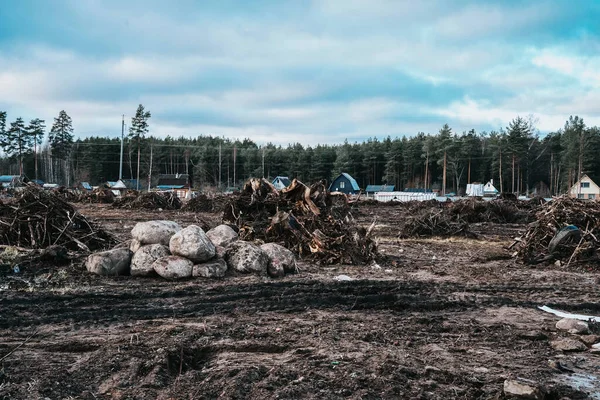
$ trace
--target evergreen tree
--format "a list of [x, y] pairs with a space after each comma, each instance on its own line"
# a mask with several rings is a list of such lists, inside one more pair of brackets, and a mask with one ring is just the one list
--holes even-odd
[[34, 148], [34, 163], [35, 179], [38, 179], [38, 147], [42, 142], [45, 134], [45, 130], [46, 126], [44, 125], [45, 121], [38, 118], [34, 118], [36, 119], [31, 120], [29, 125], [27, 129], [32, 137]]
[[[55, 118], [49, 134], [49, 142], [52, 154], [51, 173], [50, 174], [52, 180], [56, 179], [65, 184], [69, 185], [70, 176], [69, 172], [68, 161], [73, 143], [73, 133], [72, 120], [64, 110], [61, 110], [57, 118]], [[59, 174], [59, 169], [62, 169], [62, 173]]]
[[25, 126], [23, 119], [20, 117], [14, 122], [12, 122], [6, 136], [6, 143], [4, 149], [8, 156], [12, 156], [17, 157], [19, 165], [19, 174], [23, 176], [23, 156], [30, 151], [33, 141], [33, 136], [30, 134]]
[[129, 136], [134, 143], [137, 148], [137, 188], [139, 191], [140, 161], [141, 143], [147, 133], [149, 129], [148, 120], [151, 116], [150, 112], [145, 110], [143, 105], [139, 104], [134, 117], [132, 117], [131, 125], [129, 129]]

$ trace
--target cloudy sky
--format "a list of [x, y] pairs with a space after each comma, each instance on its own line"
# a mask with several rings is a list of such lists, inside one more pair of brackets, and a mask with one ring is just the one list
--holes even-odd
[[456, 131], [499, 129], [516, 116], [536, 115], [541, 133], [559, 129], [571, 113], [581, 115], [588, 125], [600, 125], [600, 0], [549, 1], [353, 0], [275, 1], [115, 0], [3, 0], [0, 10], [0, 109], [9, 112], [9, 119], [42, 117], [49, 124], [62, 108], [72, 117], [77, 135], [120, 135], [121, 114], [131, 117], [140, 102], [151, 112], [150, 133], [157, 136], [209, 134], [234, 138], [248, 137], [259, 143], [337, 143], [375, 137], [413, 135], [420, 131], [434, 133], [446, 122]]

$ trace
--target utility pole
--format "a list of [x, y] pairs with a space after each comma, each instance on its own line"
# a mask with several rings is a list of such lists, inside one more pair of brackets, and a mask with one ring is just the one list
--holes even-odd
[[427, 150], [426, 154], [425, 173], [425, 183], [424, 187], [426, 191], [428, 187], [428, 182], [429, 182], [428, 178], [429, 170], [428, 172], [429, 158], [429, 150]]
[[236, 184], [236, 167], [237, 149], [235, 145], [234, 144], [233, 153], [233, 185], [231, 186], [237, 187]]
[[513, 153], [512, 160], [512, 193], [515, 193], [515, 156]]
[[444, 154], [443, 167], [443, 186], [442, 193], [444, 197], [446, 193], [446, 188], [447, 170], [447, 153], [445, 150]]
[[502, 170], [502, 150], [500, 146], [499, 153], [499, 172], [500, 188], [500, 192], [503, 193], [503, 189]]
[[124, 141], [124, 125], [125, 127], [124, 120], [124, 113], [122, 116], [122, 133], [121, 138], [120, 157], [120, 161], [119, 176], [119, 180], [123, 179], [122, 178], [123, 166], [123, 161]]
[[263, 145], [262, 150], [262, 176], [264, 179], [265, 175], [265, 150]]
[[153, 154], [153, 145], [151, 142], [150, 164], [149, 168], [148, 183], [148, 191], [150, 191], [151, 187], [152, 176], [152, 172]]
[[219, 191], [221, 188], [221, 165], [222, 151], [221, 144], [219, 144], [219, 162], [218, 169], [219, 173], [218, 180], [218, 185]]

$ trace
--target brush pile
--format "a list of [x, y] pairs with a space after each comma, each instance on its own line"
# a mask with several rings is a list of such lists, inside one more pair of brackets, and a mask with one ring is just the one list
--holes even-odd
[[162, 209], [163, 210], [179, 210], [183, 206], [181, 201], [174, 192], [146, 192], [141, 194], [133, 193], [114, 200], [113, 207], [118, 208], [133, 209], [156, 210]]
[[73, 250], [81, 250], [88, 251], [106, 248], [116, 243], [116, 239], [112, 235], [91, 223], [60, 195], [51, 191], [47, 191], [34, 187], [28, 187], [16, 194], [15, 198], [9, 202], [0, 204], [0, 244], [24, 248], [37, 249], [45, 248], [52, 245], [60, 245]]
[[283, 245], [301, 257], [323, 264], [364, 264], [374, 259], [377, 255], [376, 244], [371, 235], [374, 224], [368, 229], [360, 227], [356, 224], [351, 214], [347, 197], [343, 194], [329, 193], [322, 181], [309, 187], [294, 179], [289, 187], [279, 191], [266, 179], [253, 179], [247, 182], [240, 193], [232, 196], [223, 213], [224, 222], [234, 224], [239, 228], [239, 235], [242, 240], [260, 239], [266, 242], [275, 242]]
[[223, 212], [227, 203], [230, 199], [230, 197], [221, 195], [216, 195], [210, 197], [204, 194], [199, 194], [199, 195], [189, 200], [183, 205], [182, 210], [186, 211], [199, 213], [204, 212], [210, 213]]
[[425, 208], [420, 210], [415, 214], [408, 216], [400, 228], [399, 238], [427, 237], [434, 236], [446, 237], [455, 236], [475, 237], [475, 234], [469, 231], [469, 224], [459, 214], [454, 214], [451, 210], [436, 208]]
[[98, 188], [90, 192], [86, 192], [81, 194], [77, 200], [73, 202], [91, 203], [95, 203], [108, 204], [113, 203], [115, 199], [115, 195], [110, 189], [104, 188]]
[[[517, 256], [526, 263], [535, 264], [546, 261], [561, 260], [570, 262], [575, 261], [599, 261], [598, 254], [600, 246], [600, 204], [594, 201], [584, 201], [565, 197], [555, 198], [552, 202], [546, 203], [536, 215], [536, 221], [529, 225], [528, 229], [519, 242]], [[578, 227], [577, 235], [571, 235], [557, 243], [559, 230]]]
[[535, 213], [531, 211], [535, 208], [535, 203], [530, 203], [530, 201], [521, 201], [519, 202], [511, 200], [497, 199], [489, 201], [485, 201], [477, 199], [455, 201], [448, 206], [451, 213], [470, 223], [490, 222], [497, 223], [530, 223], [533, 219]]

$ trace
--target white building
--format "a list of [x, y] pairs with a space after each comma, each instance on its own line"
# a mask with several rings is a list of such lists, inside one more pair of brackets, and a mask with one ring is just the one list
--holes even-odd
[[593, 200], [600, 199], [600, 187], [594, 182], [587, 175], [583, 175], [571, 188], [569, 192], [569, 197], [583, 199], [589, 199]]

